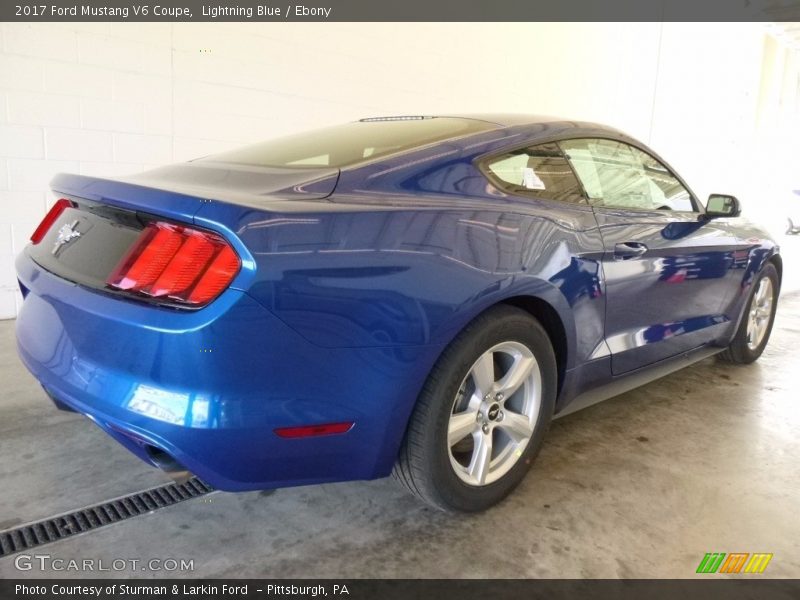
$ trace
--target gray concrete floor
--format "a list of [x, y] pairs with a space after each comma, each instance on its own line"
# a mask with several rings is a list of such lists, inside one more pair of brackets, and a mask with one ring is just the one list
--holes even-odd
[[[800, 519], [796, 518], [800, 497], [800, 406], [796, 389], [800, 326], [800, 294], [791, 291], [783, 296], [772, 341], [759, 362], [742, 368], [709, 359], [654, 383], [554, 422], [540, 457], [519, 489], [497, 508], [476, 516], [450, 516], [424, 507], [389, 479], [279, 490], [275, 493], [215, 494], [39, 548], [35, 553], [66, 559], [193, 559], [194, 570], [181, 575], [201, 577], [670, 577], [692, 577], [705, 552], [774, 552], [766, 576], [800, 578]], [[81, 416], [56, 411], [15, 356], [12, 321], [0, 323], [0, 379], [4, 387], [0, 403], [0, 529], [102, 501], [168, 481], [161, 473], [144, 465]], [[13, 558], [0, 559], [0, 577], [53, 576], [87, 576], [79, 572], [17, 571]], [[95, 576], [164, 576], [164, 572], [106, 572]]]

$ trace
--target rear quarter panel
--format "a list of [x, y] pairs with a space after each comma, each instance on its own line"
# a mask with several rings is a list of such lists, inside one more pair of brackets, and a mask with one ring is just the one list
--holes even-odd
[[[532, 296], [545, 301], [560, 315], [568, 347], [565, 369], [584, 362], [603, 341], [603, 317], [605, 309], [600, 262], [602, 245], [592, 211], [586, 207], [506, 197], [485, 200], [403, 196], [383, 197], [377, 206], [373, 195], [339, 195], [312, 208], [309, 203], [275, 205], [271, 211], [257, 211], [221, 203], [206, 203], [196, 215], [197, 224], [222, 223], [239, 237], [256, 261], [255, 276], [247, 292], [282, 321], [314, 345], [330, 348], [387, 348], [433, 346], [442, 350], [475, 316], [496, 303], [520, 296]], [[413, 381], [409, 388], [421, 387], [422, 381]], [[433, 362], [419, 371], [427, 373]]]

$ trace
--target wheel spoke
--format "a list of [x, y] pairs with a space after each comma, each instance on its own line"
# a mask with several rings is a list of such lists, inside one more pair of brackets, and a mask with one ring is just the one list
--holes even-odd
[[485, 352], [474, 365], [471, 373], [475, 386], [482, 396], [484, 396], [492, 392], [495, 383], [494, 366], [494, 356], [492, 352]]
[[516, 444], [532, 437], [532, 427], [529, 418], [521, 414], [509, 411], [505, 411], [502, 421], [496, 426], [502, 429], [513, 439]]
[[766, 331], [768, 320], [765, 318], [763, 318], [758, 321], [756, 332], [756, 344], [760, 344], [762, 341]]
[[760, 280], [751, 302], [749, 317], [746, 332], [747, 336], [746, 341], [748, 347], [753, 350], [759, 346], [763, 341], [767, 331], [772, 313], [772, 309], [774, 298], [772, 283], [770, 279], [765, 277]]
[[766, 283], [766, 279], [762, 279], [759, 284], [759, 286], [756, 292], [756, 304], [759, 305], [762, 303], [765, 295], [767, 286]]
[[472, 433], [476, 429], [477, 411], [468, 411], [470, 410], [451, 415], [448, 427], [448, 446], [451, 447]]
[[487, 434], [482, 434], [477, 437], [476, 443], [468, 470], [470, 475], [479, 485], [483, 485], [489, 472], [492, 454], [492, 431]]
[[508, 372], [498, 384], [499, 391], [503, 393], [505, 398], [509, 398], [514, 394], [530, 375], [532, 370], [535, 365], [535, 359], [531, 356], [520, 355], [514, 361]]

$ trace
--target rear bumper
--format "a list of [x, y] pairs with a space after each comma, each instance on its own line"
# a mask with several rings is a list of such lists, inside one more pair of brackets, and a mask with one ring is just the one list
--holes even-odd
[[[166, 453], [216, 489], [236, 491], [385, 476], [391, 469], [415, 397], [439, 349], [431, 346], [397, 349], [321, 348], [306, 341], [246, 293], [231, 289], [200, 311], [183, 312], [125, 301], [69, 283], [41, 269], [23, 253], [17, 260], [18, 275], [26, 296], [17, 321], [17, 343], [21, 360], [54, 398], [88, 417], [142, 459], [153, 464], [152, 448]], [[282, 439], [273, 432], [277, 428], [353, 420], [355, 426], [345, 434], [297, 439]]]

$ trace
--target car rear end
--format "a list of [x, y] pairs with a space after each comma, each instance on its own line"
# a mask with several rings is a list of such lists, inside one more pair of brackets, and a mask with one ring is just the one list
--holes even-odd
[[[338, 241], [329, 236], [338, 229], [336, 206], [327, 201], [341, 175], [337, 161], [367, 160], [437, 139], [491, 131], [493, 124], [456, 120], [421, 124], [422, 133], [412, 135], [399, 123], [361, 123], [354, 126], [369, 133], [365, 141], [335, 132], [290, 139], [274, 147], [246, 149], [217, 157], [163, 168], [132, 178], [113, 180], [61, 174], [52, 181], [55, 203], [15, 263], [24, 300], [16, 323], [19, 355], [57, 405], [82, 413], [143, 460], [170, 471], [188, 470], [216, 488], [234, 491], [383, 476], [389, 474], [414, 399], [441, 347], [435, 344], [371, 338], [380, 329], [358, 330], [358, 322], [339, 318], [310, 287], [291, 296], [292, 307], [271, 306], [278, 284], [306, 272], [336, 274]], [[302, 239], [303, 250], [283, 252], [287, 230], [308, 224], [323, 237]], [[348, 289], [336, 302], [346, 302], [348, 311], [364, 314], [365, 300]], [[293, 272], [288, 257], [311, 261]], [[274, 160], [278, 165], [257, 164], [256, 159]], [[361, 318], [388, 318], [379, 311]]]
[[[188, 470], [219, 489], [242, 490], [332, 480], [370, 477], [376, 461], [365, 448], [376, 441], [363, 439], [369, 429], [351, 431], [355, 420], [354, 410], [330, 400], [330, 379], [324, 366], [317, 366], [318, 379], [302, 381], [311, 364], [325, 361], [334, 370], [347, 352], [319, 348], [294, 333], [247, 292], [257, 267], [252, 255], [231, 230], [221, 224], [195, 226], [194, 214], [209, 201], [199, 197], [124, 182], [63, 175], [52, 183], [58, 199], [16, 261], [19, 283], [24, 298], [16, 326], [19, 355], [58, 406], [83, 413], [140, 458], [167, 471]], [[230, 210], [254, 213], [252, 208], [226, 205]], [[331, 437], [348, 435], [344, 444]]]

